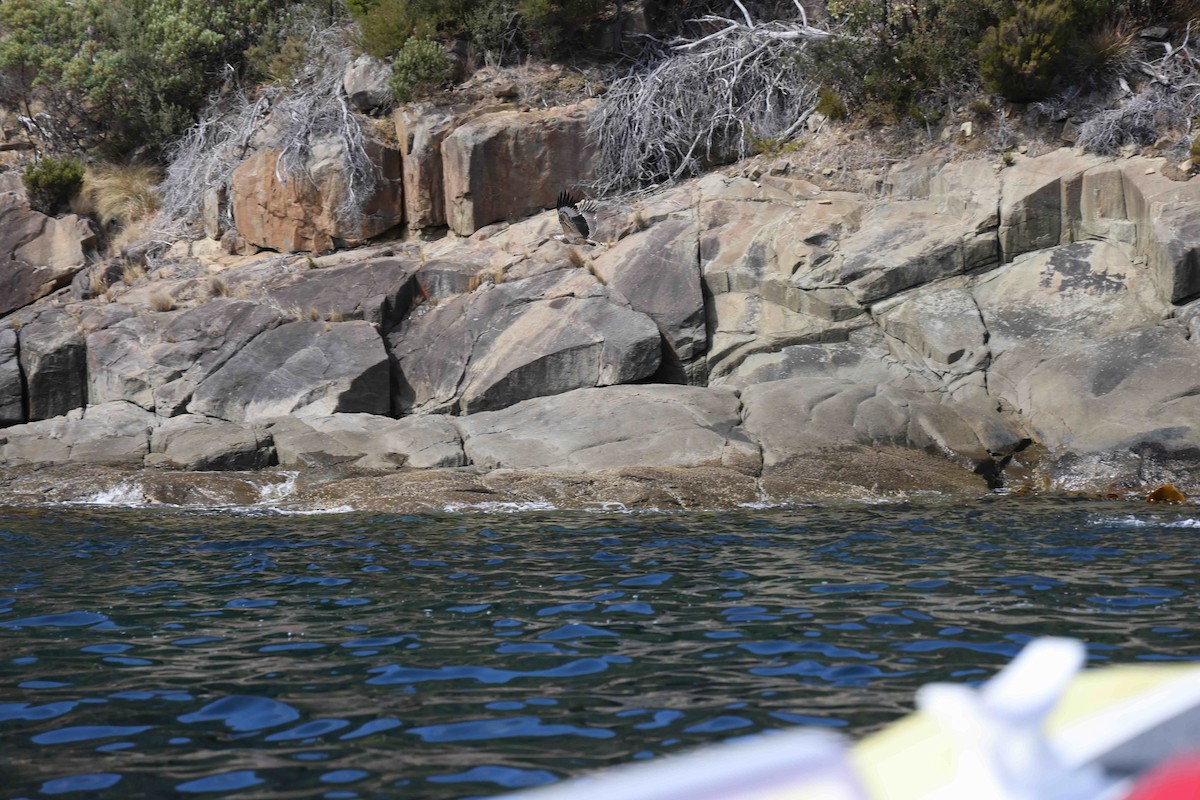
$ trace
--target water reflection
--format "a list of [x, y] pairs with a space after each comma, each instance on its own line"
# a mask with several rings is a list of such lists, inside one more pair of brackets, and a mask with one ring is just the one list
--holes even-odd
[[0, 512], [0, 749], [7, 788], [17, 797], [88, 791], [117, 798], [191, 792], [256, 797], [379, 797], [454, 798], [546, 783], [587, 769], [792, 724], [825, 725], [858, 734], [909, 710], [913, 689], [932, 679], [985, 679], [1033, 636], [1057, 633], [1085, 638], [1093, 662], [1197, 658], [1197, 510], [1003, 499], [961, 508], [908, 504], [674, 515], [603, 515], [251, 517], [82, 509]]

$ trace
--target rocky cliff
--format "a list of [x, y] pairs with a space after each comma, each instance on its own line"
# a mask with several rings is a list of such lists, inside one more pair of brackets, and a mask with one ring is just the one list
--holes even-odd
[[[865, 181], [863, 191], [826, 191], [785, 164], [709, 175], [629, 203], [600, 203], [597, 235], [607, 247], [571, 247], [559, 241], [553, 211], [508, 221], [551, 203], [558, 188], [587, 177], [588, 158], [578, 120], [587, 108], [556, 117], [502, 112], [476, 116], [403, 118], [395, 186], [368, 230], [343, 232], [311, 209], [331, 207], [334, 178], [292, 193], [260, 191], [270, 170], [247, 167], [231, 200], [238, 228], [253, 244], [284, 252], [230, 255], [213, 242], [181, 243], [150, 268], [85, 260], [89, 234], [70, 219], [39, 220], [10, 182], [1, 196], [3, 283], [0, 366], [0, 482], [11, 499], [69, 499], [135, 470], [145, 497], [172, 502], [237, 498], [246, 478], [173, 472], [279, 468], [301, 474], [298, 497], [308, 504], [408, 509], [458, 502], [529, 501], [697, 507], [921, 490], [981, 492], [997, 487], [1127, 494], [1170, 483], [1195, 496], [1200, 489], [1200, 181], [1169, 181], [1160, 159], [1102, 159], [1062, 150], [1003, 164], [915, 159]], [[406, 214], [413, 229], [447, 224], [459, 236], [375, 244], [321, 256], [286, 252], [366, 239]]]

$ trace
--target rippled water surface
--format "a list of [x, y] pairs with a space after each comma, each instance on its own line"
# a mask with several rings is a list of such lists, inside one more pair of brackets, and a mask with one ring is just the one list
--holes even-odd
[[970, 506], [890, 504], [678, 514], [521, 514], [264, 516], [81, 508], [0, 509], [0, 797], [163, 797], [168, 796], [453, 798], [496, 794], [702, 743], [798, 724], [822, 725], [858, 735], [909, 711], [915, 687], [931, 680], [979, 680], [991, 674], [1035, 634], [1066, 634], [1086, 639], [1093, 662], [1200, 658], [1200, 510], [996, 497]]

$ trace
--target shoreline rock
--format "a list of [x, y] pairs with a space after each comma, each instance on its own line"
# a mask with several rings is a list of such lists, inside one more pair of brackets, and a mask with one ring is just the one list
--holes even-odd
[[[469, 236], [345, 252], [319, 260], [268, 254], [238, 259], [175, 251], [146, 274], [95, 265], [110, 284], [103, 294], [61, 288], [0, 318], [0, 439], [0, 499], [36, 496], [37, 477], [65, 468], [135, 475], [154, 497], [200, 497], [177, 474], [201, 475], [212, 496], [246, 495], [246, 480], [205, 471], [257, 468], [267, 477], [296, 469], [296, 502], [335, 502], [339, 492], [368, 508], [413, 508], [428, 503], [604, 503], [703, 507], [924, 491], [969, 495], [995, 488], [1135, 495], [1169, 482], [1193, 498], [1200, 494], [1200, 276], [1200, 181], [1170, 181], [1155, 172], [1162, 160], [1079, 157], [1065, 149], [998, 171], [981, 161], [942, 165], [923, 157], [891, 170], [884, 196], [825, 191], [796, 176], [761, 182], [714, 173], [647, 197], [632, 208], [600, 202], [595, 232], [609, 247], [569, 246], [558, 240], [553, 211], [468, 232]], [[47, 497], [78, 491], [46, 485]]]

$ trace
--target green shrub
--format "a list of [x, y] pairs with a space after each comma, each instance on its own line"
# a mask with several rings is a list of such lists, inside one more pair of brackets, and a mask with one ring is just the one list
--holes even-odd
[[410, 38], [404, 44], [394, 61], [388, 85], [397, 102], [408, 102], [426, 96], [449, 79], [452, 72], [453, 65], [451, 60], [440, 44], [428, 39]]
[[520, 16], [522, 30], [532, 49], [545, 55], [561, 55], [578, 42], [581, 35], [605, 4], [599, 0], [520, 0], [515, 7]]
[[813, 47], [813, 64], [824, 83], [836, 89], [842, 97], [863, 105], [887, 105], [904, 114], [924, 97], [949, 87], [960, 86], [974, 77], [976, 44], [989, 26], [995, 23], [1004, 0], [913, 0], [903, 3], [885, 4], [875, 0], [829, 0], [828, 9], [848, 36], [831, 37]]
[[48, 121], [46, 136], [59, 147], [103, 147], [117, 153], [136, 148], [158, 148], [171, 141], [192, 122], [209, 94], [221, 83], [226, 65], [241, 66], [245, 52], [270, 22], [286, 8], [274, 0], [3, 0], [0, 28], [0, 83], [12, 87], [23, 107], [43, 107]]
[[48, 156], [27, 164], [21, 176], [32, 208], [45, 214], [54, 215], [67, 208], [71, 198], [81, 187], [85, 172], [83, 164], [75, 158], [69, 157], [58, 158]]
[[1198, 136], [1192, 140], [1189, 152], [1190, 157], [1194, 163], [1200, 164], [1200, 136]]
[[848, 110], [840, 95], [835, 90], [825, 86], [821, 86], [818, 91], [817, 101], [815, 110], [831, 120], [839, 121], [848, 118]]
[[1037, 101], [1049, 97], [1061, 83], [1070, 66], [1072, 41], [1079, 33], [1074, 8], [1059, 0], [1019, 2], [1013, 14], [988, 30], [979, 47], [980, 70], [987, 89], [1015, 102]]
[[390, 58], [398, 53], [410, 38], [431, 39], [436, 36], [448, 38], [458, 36], [467, 30], [469, 18], [477, 5], [476, 0], [350, 0], [348, 8], [359, 29], [360, 44], [364, 51], [379, 58]]

